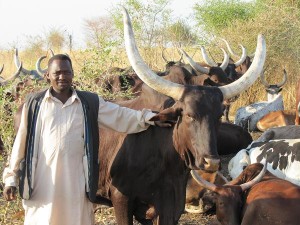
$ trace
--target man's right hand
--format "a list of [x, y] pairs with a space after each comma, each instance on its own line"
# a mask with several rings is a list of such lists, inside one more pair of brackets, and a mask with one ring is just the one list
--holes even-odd
[[11, 201], [16, 199], [16, 187], [12, 186], [8, 186], [4, 188], [3, 193], [4, 199], [8, 201]]

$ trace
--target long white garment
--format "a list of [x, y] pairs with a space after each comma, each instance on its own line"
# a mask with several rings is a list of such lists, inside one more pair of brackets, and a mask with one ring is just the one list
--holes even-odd
[[[42, 102], [39, 114], [37, 119], [36, 136], [35, 143], [33, 161], [33, 192], [30, 200], [23, 200], [23, 206], [25, 210], [25, 219], [24, 224], [33, 225], [90, 225], [94, 224], [94, 216], [92, 204], [86, 196], [85, 189], [85, 179], [83, 166], [84, 148], [84, 121], [83, 112], [80, 100], [74, 91], [72, 95], [65, 104], [54, 98], [48, 90]], [[148, 125], [146, 123], [154, 114], [148, 110], [136, 111], [121, 107], [115, 104], [105, 101], [100, 97], [98, 121], [100, 127], [111, 128], [120, 132], [132, 133], [141, 131], [147, 129]], [[10, 162], [10, 166], [6, 168], [3, 175], [6, 186], [16, 186], [16, 175], [19, 168], [19, 162], [24, 156], [26, 129], [26, 116], [23, 110], [20, 128], [15, 141]]]

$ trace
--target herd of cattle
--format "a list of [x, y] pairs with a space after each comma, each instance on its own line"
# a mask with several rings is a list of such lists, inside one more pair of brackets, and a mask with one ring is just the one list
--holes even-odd
[[[114, 68], [108, 73], [121, 73], [121, 76], [112, 76], [105, 84], [105, 88], [112, 93], [130, 88], [136, 94], [133, 99], [116, 99], [115, 103], [134, 109], [149, 108], [159, 113], [152, 120], [168, 120], [174, 123], [173, 128], [162, 128], [153, 126], [141, 133], [128, 135], [105, 129], [100, 131], [100, 143], [99, 154], [100, 164], [97, 203], [113, 206], [117, 223], [124, 225], [133, 224], [133, 217], [142, 224], [170, 225], [177, 224], [181, 214], [185, 211], [192, 213], [203, 213], [215, 206], [217, 218], [216, 224], [230, 225], [279, 224], [298, 224], [297, 211], [300, 207], [300, 143], [299, 112], [300, 88], [297, 94], [296, 109], [291, 112], [283, 109], [283, 102], [280, 92], [287, 79], [286, 71], [282, 83], [271, 85], [266, 82], [263, 75], [263, 68], [266, 56], [266, 44], [263, 36], [258, 34], [256, 52], [248, 56], [246, 48], [241, 45], [242, 55], [235, 63], [223, 48], [224, 58], [223, 63], [216, 63], [208, 55], [202, 46], [201, 51], [205, 63], [195, 62], [183, 49], [179, 49], [183, 57], [176, 62], [168, 62], [164, 72], [152, 71], [142, 59], [136, 45], [129, 15], [124, 8], [124, 35], [126, 52], [132, 66], [124, 69]], [[260, 76], [268, 94], [268, 100], [240, 108], [236, 115], [234, 124], [229, 122], [228, 114], [230, 103], [243, 91], [250, 87]], [[23, 81], [13, 90], [6, 90], [11, 99], [17, 99], [20, 87], [33, 84], [32, 80], [43, 81], [43, 75], [47, 68], [42, 69], [40, 65], [45, 56], [38, 59], [35, 70], [27, 70], [23, 67], [16, 50], [15, 57], [16, 73], [6, 79], [1, 77], [0, 82], [3, 87], [21, 75]], [[220, 157], [229, 154], [235, 154], [228, 164], [228, 173], [233, 180], [229, 181], [220, 172]], [[254, 142], [249, 131], [255, 130], [266, 131]], [[15, 115], [15, 129], [17, 132], [21, 106]], [[237, 56], [224, 39], [230, 55]], [[0, 154], [3, 149], [3, 144], [0, 138]], [[226, 122], [220, 122], [223, 115]], [[182, 58], [188, 62], [183, 64]], [[4, 70], [2, 65], [0, 73]]]

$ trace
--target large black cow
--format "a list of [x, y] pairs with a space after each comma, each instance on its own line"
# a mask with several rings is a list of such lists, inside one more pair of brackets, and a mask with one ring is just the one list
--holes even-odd
[[[259, 36], [256, 54], [253, 65], [247, 72], [246, 78], [238, 81], [231, 86], [215, 87], [207, 87], [176, 84], [154, 74], [145, 64], [139, 54], [136, 46], [129, 16], [124, 8], [125, 44], [130, 63], [140, 78], [150, 87], [161, 93], [171, 97], [175, 100], [175, 104], [159, 112], [152, 120], [169, 120], [176, 121], [175, 127], [163, 129], [158, 127], [151, 127], [146, 131], [138, 134], [126, 135], [107, 130], [100, 130], [100, 147], [99, 152], [100, 166], [99, 195], [110, 198], [114, 207], [118, 224], [132, 224], [132, 215], [143, 224], [149, 224], [155, 220], [157, 224], [169, 225], [177, 223], [184, 209], [186, 184], [189, 170], [195, 168], [211, 171], [217, 171], [219, 164], [216, 139], [219, 120], [222, 114], [222, 104], [223, 98], [231, 97], [241, 92], [255, 81], [262, 70], [265, 58], [265, 44], [263, 36]], [[131, 108], [139, 108], [153, 104], [151, 100], [153, 96], [148, 96], [149, 105], [144, 103], [139, 104], [137, 99], [132, 100], [137, 103]]]

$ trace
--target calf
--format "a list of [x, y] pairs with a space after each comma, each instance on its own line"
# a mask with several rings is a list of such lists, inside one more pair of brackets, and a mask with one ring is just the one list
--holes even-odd
[[281, 111], [277, 111], [271, 112], [267, 114], [260, 119], [259, 120], [256, 125], [259, 131], [265, 131], [270, 128], [276, 127], [280, 127], [290, 125], [294, 125], [295, 123], [296, 110], [282, 110]]
[[215, 193], [216, 213], [218, 221], [223, 225], [252, 225], [257, 224], [272, 225], [276, 224], [281, 225], [299, 225], [298, 212], [300, 205], [300, 187], [277, 177], [265, 170], [266, 166], [262, 169], [262, 164], [256, 163], [247, 167], [240, 176], [224, 186], [215, 185], [205, 181], [192, 170], [192, 174], [199, 184], [212, 191]]

